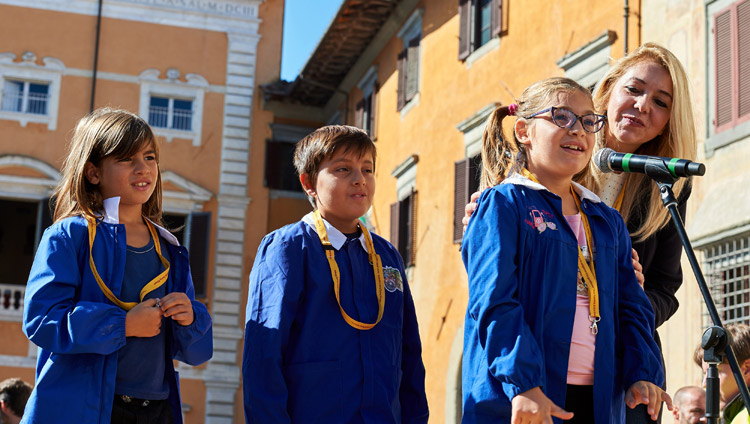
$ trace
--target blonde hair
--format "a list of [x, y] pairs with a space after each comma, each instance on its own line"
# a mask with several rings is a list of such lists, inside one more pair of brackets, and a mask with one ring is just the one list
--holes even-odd
[[[85, 176], [86, 163], [90, 162], [95, 166], [99, 166], [102, 160], [110, 155], [119, 158], [133, 155], [145, 145], [152, 144], [157, 165], [159, 161], [159, 148], [152, 131], [148, 124], [140, 117], [128, 111], [105, 108], [100, 108], [81, 118], [77, 124], [71, 140], [69, 152], [62, 166], [62, 179], [52, 195], [55, 204], [53, 218], [54, 222], [68, 217], [81, 215], [87, 218], [98, 218], [103, 208], [103, 200], [98, 185], [91, 184]], [[162, 223], [161, 203], [162, 199], [162, 188], [161, 173], [157, 166], [156, 186], [150, 198], [142, 207], [143, 216], [157, 223]]]
[[[594, 92], [594, 106], [597, 111], [605, 113], [614, 87], [619, 80], [631, 67], [644, 62], [652, 62], [662, 66], [670, 75], [673, 87], [673, 100], [668, 123], [661, 134], [654, 139], [643, 144], [636, 150], [637, 154], [667, 157], [675, 157], [694, 160], [696, 156], [696, 139], [688, 77], [679, 60], [667, 49], [654, 43], [646, 43], [627, 56], [615, 62], [600, 82]], [[629, 173], [626, 177], [626, 190], [624, 194], [621, 213], [626, 223], [633, 214], [638, 213], [642, 218], [641, 224], [631, 235], [636, 241], [644, 241], [669, 223], [668, 210], [663, 207], [660, 193], [656, 184], [643, 174]], [[589, 165], [591, 172], [581, 181], [583, 185], [597, 193], [601, 192], [602, 182], [602, 174], [593, 164]], [[678, 198], [687, 185], [687, 179], [681, 179], [674, 186], [674, 193]], [[606, 131], [602, 131], [597, 138], [597, 149], [607, 147]], [[643, 202], [643, 198], [649, 199]]]
[[[525, 146], [519, 142], [514, 132], [512, 137], [503, 136], [502, 120], [511, 114], [508, 106], [501, 106], [496, 108], [487, 120], [482, 138], [482, 168], [480, 186], [480, 191], [498, 184], [517, 168], [525, 167], [526, 157]], [[561, 93], [568, 93], [579, 91], [591, 99], [590, 91], [571, 79], [562, 77], [553, 77], [535, 83], [524, 90], [517, 102], [517, 109], [514, 115], [519, 117], [516, 119], [527, 121], [524, 117], [537, 112], [551, 101], [554, 95]], [[589, 168], [587, 167], [573, 178], [578, 179], [589, 172]], [[533, 121], [529, 120], [529, 125], [533, 125]]]

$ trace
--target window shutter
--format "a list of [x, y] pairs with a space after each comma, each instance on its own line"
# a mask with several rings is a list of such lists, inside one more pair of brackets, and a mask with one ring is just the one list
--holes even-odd
[[502, 6], [503, 0], [492, 0], [491, 19], [491, 33], [493, 37], [499, 36], [502, 29]]
[[376, 126], [377, 105], [379, 90], [379, 84], [375, 81], [373, 88], [370, 98], [371, 105], [370, 106], [370, 112], [369, 116], [370, 122], [369, 129], [370, 127], [370, 136], [373, 141], [377, 139]]
[[463, 237], [463, 226], [462, 219], [465, 213], [465, 206], [470, 195], [468, 182], [469, 180], [469, 165], [470, 159], [468, 158], [455, 162], [454, 189], [454, 218], [453, 243], [460, 243]]
[[750, 1], [747, 0], [737, 5], [737, 46], [738, 62], [737, 77], [738, 85], [737, 89], [738, 97], [738, 117], [742, 118], [750, 115]]
[[364, 128], [363, 116], [364, 114], [364, 100], [361, 100], [356, 104], [355, 109], [355, 119], [354, 126], [355, 126], [359, 128]]
[[398, 201], [390, 205], [391, 212], [390, 221], [390, 242], [396, 249], [400, 251], [399, 247], [399, 243], [400, 213], [400, 203]]
[[459, 0], [459, 44], [458, 59], [463, 60], [467, 58], [471, 52], [471, 32], [472, 24], [471, 4], [472, 0]]
[[206, 297], [206, 288], [209, 253], [210, 231], [211, 212], [194, 212], [189, 215], [188, 222], [188, 247], [190, 251], [190, 266], [196, 298]]
[[406, 102], [405, 98], [406, 80], [406, 69], [407, 51], [406, 49], [399, 53], [397, 66], [398, 70], [397, 103], [397, 110], [401, 110], [404, 106]]
[[416, 260], [416, 251], [417, 229], [417, 191], [412, 191], [411, 195], [407, 198], [408, 216], [407, 238], [408, 242], [407, 247], [407, 266], [411, 266], [415, 264]]
[[716, 103], [716, 114], [715, 125], [717, 129], [722, 126], [729, 123], [733, 120], [732, 105], [732, 40], [731, 9], [715, 16], [714, 36], [715, 46]]
[[410, 40], [407, 48], [406, 71], [405, 94], [405, 103], [408, 103], [418, 92], [419, 87], [418, 83], [419, 73], [419, 54], [420, 38], [418, 37]]

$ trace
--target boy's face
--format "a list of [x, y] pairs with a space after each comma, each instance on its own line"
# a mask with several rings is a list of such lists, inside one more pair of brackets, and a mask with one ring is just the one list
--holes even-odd
[[[719, 378], [719, 388], [721, 401], [726, 403], [732, 400], [740, 392], [730, 366], [726, 361], [717, 366]], [[745, 370], [747, 369], [748, 361], [744, 364], [740, 364], [746, 383], [748, 379], [746, 374], [745, 376]], [[704, 387], [705, 385], [705, 381], [708, 364], [703, 361], [704, 381]]]
[[356, 232], [358, 219], [366, 213], [371, 205], [375, 190], [374, 165], [372, 155], [367, 153], [360, 156], [358, 152], [350, 151], [346, 152], [342, 149], [338, 149], [331, 157], [323, 161], [320, 165], [316, 181], [312, 184], [307, 173], [300, 177], [306, 192], [315, 198], [317, 207], [323, 217], [331, 224], [339, 230], [345, 233]]

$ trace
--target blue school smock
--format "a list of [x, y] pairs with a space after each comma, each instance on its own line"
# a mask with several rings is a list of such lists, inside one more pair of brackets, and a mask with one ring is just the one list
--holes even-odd
[[[400, 255], [386, 240], [371, 232], [376, 253], [381, 255], [385, 280], [385, 307], [382, 319], [373, 329], [359, 331], [345, 322], [335, 297], [329, 264], [309, 213], [303, 220], [270, 233], [261, 241], [250, 276], [243, 360], [243, 382], [246, 423], [427, 423], [428, 413], [424, 384], [425, 373], [421, 357], [421, 345], [414, 306]], [[350, 317], [366, 323], [375, 323], [378, 311], [373, 270], [362, 238], [349, 240], [339, 231], [324, 221], [341, 275], [340, 291], [341, 305]]]
[[[27, 403], [22, 423], [102, 423], [109, 423], [114, 398], [119, 348], [125, 347], [125, 311], [111, 302], [100, 289], [90, 269], [87, 223], [83, 217], [71, 217], [56, 222], [45, 231], [36, 253], [25, 294], [23, 329], [28, 338], [39, 347], [37, 355], [36, 384]], [[171, 359], [176, 359], [191, 365], [199, 365], [212, 357], [211, 318], [205, 306], [195, 300], [187, 250], [179, 245], [176, 238], [163, 228], [157, 227], [172, 258], [166, 292], [185, 292], [192, 302], [195, 322], [185, 327], [167, 318], [161, 330], [167, 332], [166, 357], [143, 359], [167, 361], [166, 377], [170, 387], [169, 400], [176, 424], [182, 423], [178, 377]], [[99, 274], [114, 294], [119, 297], [122, 287], [126, 254], [126, 240], [125, 225], [117, 223], [119, 198], [105, 199], [105, 218], [97, 227], [93, 256]]]
[[[464, 423], [510, 422], [512, 397], [538, 386], [556, 405], [565, 408], [567, 369], [576, 303], [578, 243], [562, 212], [561, 199], [541, 185], [515, 174], [499, 185], [483, 192], [463, 239], [462, 254], [469, 279], [469, 300], [465, 321], [463, 368], [463, 391]], [[624, 393], [635, 381], [644, 380], [661, 386], [664, 378], [658, 348], [653, 338], [654, 312], [645, 294], [637, 282], [632, 266], [630, 237], [619, 213], [601, 202], [597, 196], [580, 185], [574, 185], [581, 198], [581, 207], [588, 217], [594, 241], [594, 255], [601, 315], [595, 348], [593, 403], [596, 424], [624, 422]]]

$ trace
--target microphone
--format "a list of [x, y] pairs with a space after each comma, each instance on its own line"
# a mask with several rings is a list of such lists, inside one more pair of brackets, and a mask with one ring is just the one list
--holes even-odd
[[685, 159], [659, 157], [657, 156], [637, 155], [629, 153], [619, 153], [610, 148], [604, 148], [595, 153], [593, 160], [595, 165], [601, 172], [606, 173], [615, 171], [643, 173], [653, 178], [661, 177], [665, 175], [670, 175], [675, 178], [683, 177], [687, 177], [695, 175], [701, 176], [705, 174], [705, 164], [690, 161]]

